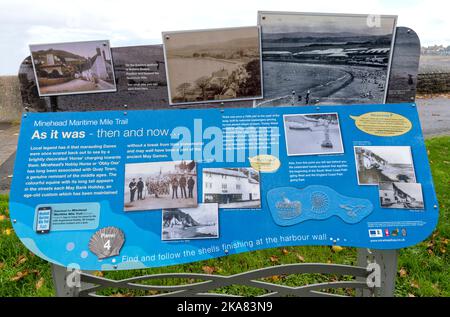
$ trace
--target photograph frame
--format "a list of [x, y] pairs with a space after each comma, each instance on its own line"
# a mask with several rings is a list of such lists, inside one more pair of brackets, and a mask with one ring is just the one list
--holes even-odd
[[358, 166], [359, 166], [357, 161], [356, 148], [361, 147], [404, 147], [409, 148], [409, 152], [411, 160], [413, 172], [415, 183], [418, 181], [417, 178], [416, 171], [414, 163], [414, 159], [412, 151], [411, 146], [404, 146], [378, 145], [354, 145], [353, 148], [353, 154], [355, 162], [356, 176], [358, 186], [379, 186], [379, 183], [370, 184], [366, 184], [360, 183], [359, 176]]
[[[128, 163], [124, 164], [123, 185], [124, 190], [122, 198], [123, 212], [127, 213], [151, 211], [152, 212], [164, 209], [189, 208], [196, 208], [199, 204], [198, 200], [199, 188], [198, 162], [191, 160], [185, 161], [181, 159], [176, 161], [139, 162]], [[139, 201], [139, 194], [136, 188], [133, 195], [131, 192], [131, 186], [129, 180], [137, 179], [141, 178], [143, 183], [143, 187], [140, 194], [144, 196], [142, 200], [146, 201], [147, 195], [156, 195], [150, 199], [162, 199], [160, 202], [176, 200], [174, 206], [164, 206], [160, 204], [156, 206], [150, 207], [146, 204], [140, 207], [126, 207], [134, 201]], [[182, 162], [194, 162], [194, 167], [190, 170], [195, 170], [194, 177], [185, 171], [180, 175], [184, 176], [186, 182], [183, 190], [181, 187], [179, 177], [175, 177], [177, 181], [175, 197], [174, 199], [173, 176], [162, 175], [162, 170], [161, 165], [166, 165], [175, 170], [177, 166], [181, 166]], [[131, 179], [126, 169], [132, 166], [144, 166], [149, 165], [154, 169], [160, 167], [159, 178], [155, 186], [150, 176], [143, 172], [138, 176], [134, 175]], [[187, 196], [189, 189], [189, 176], [193, 177], [195, 183], [192, 188], [192, 197], [182, 197], [183, 193]], [[130, 200], [127, 201], [128, 188], [130, 188]], [[189, 164], [184, 164], [183, 167], [188, 167]], [[160, 179], [161, 175], [165, 178]]]
[[[390, 18], [394, 20], [393, 26], [392, 35], [390, 46], [389, 59], [387, 67], [385, 84], [384, 89], [384, 94], [383, 99], [381, 103], [385, 104], [387, 101], [389, 91], [388, 87], [389, 87], [391, 73], [392, 67], [392, 62], [394, 54], [394, 50], [397, 33], [398, 21], [398, 15], [384, 14], [367, 14], [345, 13], [335, 13], [313, 12], [306, 12], [284, 11], [263, 11], [257, 11], [257, 24], [261, 27], [260, 31], [261, 43], [261, 49], [262, 47], [262, 39], [263, 35], [262, 28], [262, 21], [265, 20], [267, 15], [275, 15], [298, 16], [330, 17], [334, 17], [361, 18], [366, 17], [366, 18], [379, 16], [385, 18]], [[257, 101], [255, 99], [254, 107], [258, 107]], [[263, 59], [263, 55], [261, 53], [261, 59]]]
[[[379, 206], [383, 209], [404, 210], [410, 211], [423, 212], [425, 211], [425, 198], [423, 190], [423, 185], [420, 183], [410, 183], [388, 182], [383, 182], [378, 185]], [[420, 196], [421, 200], [419, 200], [419, 201], [421, 205], [420, 207], [391, 207], [383, 205], [382, 200], [381, 193], [382, 195], [382, 190], [386, 190], [382, 188], [381, 184], [389, 184], [393, 186], [399, 186], [395, 184], [402, 184], [408, 186], [414, 186], [420, 189]], [[407, 201], [403, 202], [401, 203], [406, 203]]]
[[[111, 46], [109, 40], [90, 40], [86, 41], [75, 41], [69, 42], [47, 43], [43, 43], [29, 44], [28, 46], [30, 53], [31, 62], [35, 79], [35, 81], [39, 97], [52, 97], [59, 96], [78, 95], [82, 95], [100, 93], [112, 93], [118, 91], [116, 80], [114, 65], [114, 61]], [[67, 92], [45, 93], [41, 93], [41, 86], [39, 82], [39, 78], [37, 75], [37, 71], [32, 47], [40, 46], [61, 45], [78, 44], [82, 43], [106, 43], [108, 48], [109, 53], [111, 58], [112, 76], [112, 80], [114, 85], [114, 89], [95, 90], [79, 91]]]
[[[262, 50], [262, 38], [261, 27], [258, 25], [251, 26], [227, 27], [221, 28], [199, 29], [186, 30], [168, 31], [162, 32], [163, 48], [166, 77], [169, 106], [197, 105], [197, 104], [220, 103], [242, 101], [248, 101], [259, 100], [264, 99], [263, 69]], [[166, 44], [167, 36], [174, 34], [194, 33], [211, 32], [217, 32], [222, 31], [243, 29], [244, 28], [256, 28], [258, 33], [259, 57], [260, 83], [261, 96], [255, 97], [234, 98], [230, 99], [214, 100], [193, 101], [187, 102], [172, 102], [173, 98], [171, 90], [171, 86], [167, 49]]]
[[162, 209], [161, 212], [161, 242], [168, 242], [166, 243], [175, 242], [180, 242], [194, 240], [204, 240], [219, 239], [220, 237], [220, 215], [219, 204], [217, 203], [205, 203], [201, 202], [200, 204], [199, 202], [197, 207], [181, 208], [176, 208], [174, 209], [178, 209], [183, 212], [185, 212], [186, 208], [187, 210], [192, 209], [196, 209], [200, 207], [201, 206], [211, 205], [215, 205], [215, 210], [217, 222], [216, 226], [217, 230], [217, 235], [213, 237], [200, 237], [186, 238], [182, 238], [164, 239], [164, 213], [168, 211], [171, 211], [172, 208]]
[[[261, 192], [262, 194], [261, 178], [261, 171], [259, 171], [250, 166], [246, 167], [206, 167], [202, 169], [202, 192], [201, 203], [217, 203], [220, 209], [225, 211], [242, 210], [249, 211], [253, 210], [258, 211], [262, 210], [262, 199]], [[240, 169], [253, 170], [253, 172], [258, 174], [259, 181], [258, 182], [258, 194], [259, 200], [254, 200], [259, 202], [258, 206], [238, 207], [240, 206], [230, 207], [224, 207], [224, 204], [216, 201], [212, 202], [206, 202], [205, 199], [205, 189], [204, 184], [205, 186], [206, 181], [204, 173], [208, 173], [211, 170], [219, 170], [224, 169], [236, 170]], [[245, 201], [251, 201], [250, 199]], [[253, 196], [253, 193], [250, 194]]]
[[[336, 155], [345, 154], [345, 148], [343, 139], [341, 126], [340, 121], [339, 113], [335, 112], [329, 112], [325, 113], [316, 113], [294, 114], [284, 114], [283, 117], [283, 126], [285, 138], [286, 151], [287, 157], [304, 156], [328, 155]], [[338, 124], [340, 143], [342, 146], [342, 151], [340, 152], [332, 152], [318, 153], [296, 154], [291, 154], [289, 153], [289, 149], [288, 140], [286, 132], [286, 117], [294, 116], [298, 116], [300, 115], [304, 116], [309, 115], [336, 115]]]

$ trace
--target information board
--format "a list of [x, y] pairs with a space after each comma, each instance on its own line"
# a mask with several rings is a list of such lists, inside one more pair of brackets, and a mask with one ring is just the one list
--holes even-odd
[[430, 235], [437, 222], [438, 206], [417, 111], [415, 104], [392, 104], [388, 105], [305, 106], [296, 107], [208, 109], [175, 111], [171, 110], [40, 113], [27, 113], [23, 116], [10, 200], [10, 211], [15, 231], [25, 245], [35, 254], [53, 263], [88, 270], [132, 269], [172, 265], [273, 247], [305, 245], [334, 245], [382, 249], [396, 249], [416, 244]]

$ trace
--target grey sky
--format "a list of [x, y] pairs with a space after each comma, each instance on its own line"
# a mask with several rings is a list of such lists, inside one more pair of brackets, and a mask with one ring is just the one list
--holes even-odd
[[450, 0], [373, 0], [369, 1], [351, 0], [319, 0], [309, 1], [287, 0], [280, 1], [266, 0], [230, 0], [225, 3], [211, 0], [198, 0], [194, 1], [174, 0], [155, 1], [141, 0], [124, 1], [120, 0], [79, 0], [75, 1], [61, 0], [0, 0], [0, 75], [17, 74], [20, 63], [29, 53], [28, 45], [32, 44], [109, 39], [112, 47], [132, 45], [155, 44], [162, 43], [161, 32], [170, 31], [257, 25], [257, 11], [325, 12], [334, 13], [384, 14], [399, 16], [398, 25], [411, 27], [418, 33], [424, 45], [441, 44], [450, 45], [450, 20], [447, 16], [450, 9]]

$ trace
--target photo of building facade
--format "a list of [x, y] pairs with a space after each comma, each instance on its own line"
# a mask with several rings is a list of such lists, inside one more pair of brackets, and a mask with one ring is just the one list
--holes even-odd
[[388, 182], [379, 184], [379, 191], [380, 203], [383, 208], [415, 209], [424, 209], [424, 204], [421, 184], [415, 183], [393, 183]]
[[259, 173], [251, 168], [205, 168], [203, 171], [203, 203], [218, 203], [220, 208], [232, 209], [237, 208], [260, 208], [261, 206], [260, 188]]
[[72, 94], [98, 92], [115, 91], [116, 89], [113, 67], [112, 57], [108, 41], [91, 41], [87, 42], [59, 43], [53, 44], [31, 45], [30, 48], [37, 83], [40, 97], [41, 96]]

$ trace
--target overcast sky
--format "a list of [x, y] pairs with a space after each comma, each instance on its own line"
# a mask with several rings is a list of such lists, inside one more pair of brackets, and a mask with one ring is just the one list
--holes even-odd
[[29, 55], [28, 44], [110, 39], [112, 47], [118, 46], [152, 44], [162, 43], [161, 32], [167, 31], [256, 25], [257, 10], [266, 11], [323, 12], [338, 13], [385, 14], [399, 15], [398, 25], [411, 27], [418, 33], [424, 45], [441, 44], [450, 45], [450, 20], [447, 15], [450, 10], [450, 0], [373, 0], [369, 1], [353, 0], [278, 0], [229, 0], [225, 1], [203, 0], [162, 0], [158, 1], [140, 0], [29, 0], [0, 0], [0, 75], [16, 74], [22, 59]]

